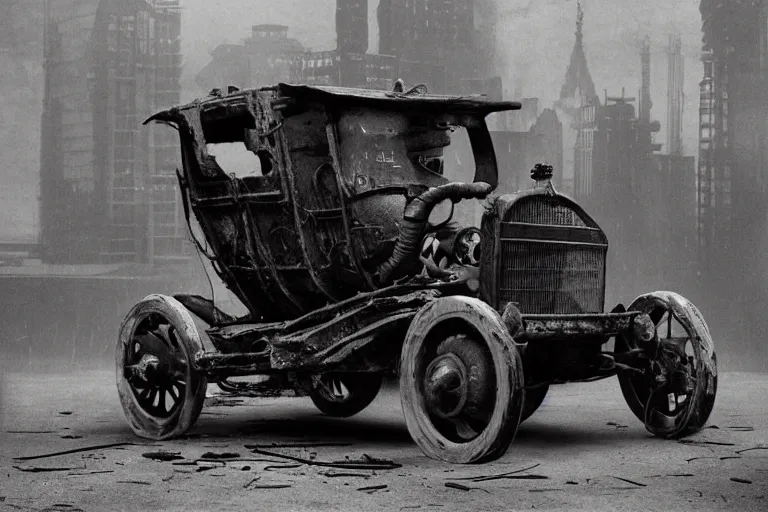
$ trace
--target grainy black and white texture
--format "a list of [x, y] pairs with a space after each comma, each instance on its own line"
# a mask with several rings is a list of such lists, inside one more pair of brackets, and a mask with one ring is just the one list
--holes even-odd
[[[156, 34], [127, 31], [113, 40], [106, 35], [115, 19], [130, 25], [122, 0], [1, 0], [0, 11], [0, 437], [0, 510], [219, 510], [252, 507], [268, 510], [765, 510], [768, 505], [768, 349], [763, 339], [768, 326], [768, 158], [768, 0], [473, 0], [180, 0], [181, 10], [164, 11], [171, 2], [144, 0]], [[527, 171], [542, 158], [555, 165], [555, 183], [594, 216], [609, 238], [604, 309], [654, 290], [674, 290], [694, 302], [705, 318], [717, 351], [718, 396], [705, 429], [684, 440], [661, 440], [650, 435], [627, 406], [617, 379], [552, 386], [537, 412], [522, 424], [507, 454], [486, 465], [454, 466], [426, 458], [410, 437], [395, 380], [387, 380], [369, 408], [349, 418], [323, 417], [308, 398], [231, 398], [210, 384], [200, 418], [186, 437], [153, 443], [134, 436], [125, 421], [115, 385], [114, 350], [121, 321], [134, 304], [151, 293], [214, 295], [217, 305], [234, 316], [246, 311], [203, 258], [182, 248], [187, 235], [174, 170], [182, 165], [174, 132], [140, 126], [151, 113], [207, 95], [213, 87], [271, 85], [320, 75], [279, 67], [257, 72], [262, 60], [242, 54], [267, 24], [288, 27], [281, 55], [317, 62], [338, 45], [359, 53], [401, 52], [417, 64], [402, 67], [407, 89], [421, 81], [437, 92], [489, 92], [509, 101], [523, 101], [523, 110], [508, 117], [506, 128], [526, 135], [496, 136], [501, 193], [531, 186]], [[474, 20], [463, 25], [471, 48], [461, 59], [446, 56], [462, 35], [444, 41], [421, 25], [423, 7], [471, 12]], [[606, 121], [583, 139], [571, 126], [582, 102], [596, 100]], [[305, 461], [371, 460], [390, 460], [401, 467], [363, 470], [313, 465]], [[575, 177], [585, 141], [596, 141], [591, 180]], [[482, 205], [476, 200], [457, 209], [458, 221], [479, 226]], [[462, 166], [446, 166], [446, 176], [457, 181], [473, 179]], [[142, 455], [159, 451], [178, 452], [178, 460], [159, 461]], [[670, 66], [670, 36], [680, 37], [679, 58]], [[407, 3], [414, 11], [383, 17], [376, 14]], [[626, 100], [632, 105], [631, 122], [616, 121]], [[179, 22], [180, 35], [160, 36], [160, 28]], [[410, 27], [423, 31], [420, 45], [406, 39]], [[26, 460], [20, 458], [97, 446], [88, 450]], [[299, 459], [290, 460], [252, 452], [254, 447]], [[220, 160], [237, 169], [241, 161], [222, 152]], [[669, 93], [677, 94], [675, 115], [668, 114]], [[396, 73], [368, 81], [390, 86]], [[462, 90], [462, 78], [483, 80]], [[679, 116], [680, 137], [669, 135]], [[237, 453], [239, 457], [216, 459], [212, 454]], [[502, 131], [502, 121], [493, 120], [491, 130]], [[675, 72], [681, 88], [668, 86]], [[600, 139], [610, 127], [618, 136]], [[119, 185], [123, 170], [131, 185]]]

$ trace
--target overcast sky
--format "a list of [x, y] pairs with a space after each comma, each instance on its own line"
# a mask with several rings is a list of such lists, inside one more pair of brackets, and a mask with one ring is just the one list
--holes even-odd
[[[681, 32], [685, 59], [685, 91], [687, 99], [684, 125], [685, 149], [690, 155], [696, 148], [698, 88], [702, 68], [699, 58], [701, 42], [701, 20], [698, 0], [582, 0], [585, 12], [584, 39], [589, 67], [599, 94], [620, 95], [622, 87], [626, 87], [626, 95], [636, 97], [640, 86], [640, 45], [645, 34], [651, 36], [653, 114], [664, 130], [666, 121], [666, 81], [667, 69], [666, 50], [670, 32]], [[522, 96], [540, 98], [541, 107], [550, 106], [559, 93], [573, 46], [576, 12], [576, 0], [496, 0], [500, 13], [497, 38], [503, 64], [500, 68], [510, 100], [518, 90]], [[183, 0], [185, 5], [184, 40], [186, 97], [199, 94], [193, 80], [194, 74], [210, 61], [209, 52], [223, 42], [237, 43], [249, 36], [251, 24], [275, 23], [289, 26], [289, 35], [315, 51], [335, 48], [335, 0]], [[379, 0], [369, 0], [370, 50], [376, 51], [376, 33], [375, 10]], [[666, 142], [663, 130], [657, 137], [659, 142]]]
[[[618, 95], [625, 86], [627, 95], [636, 96], [640, 85], [640, 45], [645, 33], [652, 38], [652, 73], [653, 117], [661, 122], [662, 132], [657, 135], [657, 142], [665, 143], [666, 113], [666, 48], [670, 31], [678, 31], [682, 34], [685, 59], [684, 151], [696, 156], [698, 87], [702, 72], [699, 54], [701, 39], [699, 0], [584, 0], [585, 17], [584, 39], [588, 62], [598, 93], [602, 96], [605, 88], [610, 95]], [[203, 94], [194, 83], [193, 76], [210, 61], [209, 52], [222, 42], [237, 43], [248, 37], [253, 24], [275, 23], [289, 26], [289, 35], [315, 51], [335, 48], [335, 0], [183, 0], [184, 101]], [[573, 45], [576, 11], [576, 0], [496, 0], [500, 11], [497, 40], [502, 57], [499, 68], [510, 100], [516, 96], [539, 97], [541, 108], [551, 106], [559, 93]], [[6, 164], [0, 189], [0, 238], [34, 238], [38, 229], [37, 208], [40, 126], [42, 107], [42, 76], [40, 62], [27, 61], [27, 79], [20, 82], [0, 74], [0, 91], [6, 101], [0, 139]], [[376, 50], [375, 10], [379, 0], [369, 0], [371, 52]], [[8, 72], [10, 64], [7, 57], [0, 54], [0, 62]]]

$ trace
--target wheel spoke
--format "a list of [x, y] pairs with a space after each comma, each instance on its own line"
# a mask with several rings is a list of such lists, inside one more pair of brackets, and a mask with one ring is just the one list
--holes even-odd
[[668, 311], [667, 314], [667, 339], [671, 339], [672, 337], [672, 320], [674, 315], [673, 315], [672, 311]]
[[333, 394], [337, 397], [339, 398], [343, 398], [343, 393], [341, 385], [341, 381], [337, 378], [332, 380], [332, 384], [331, 385]]
[[157, 336], [154, 332], [150, 331], [142, 334], [136, 333], [134, 336], [134, 341], [140, 346], [138, 353], [154, 355], [159, 358], [163, 358], [167, 354], [168, 350], [162, 339]]
[[157, 388], [153, 388], [150, 393], [149, 398], [149, 404], [154, 407], [155, 405], [155, 399], [156, 401], [158, 391]]
[[474, 439], [480, 432], [475, 430], [466, 420], [462, 419], [453, 419], [452, 422], [456, 428], [456, 432], [458, 436], [464, 440], [468, 441]]

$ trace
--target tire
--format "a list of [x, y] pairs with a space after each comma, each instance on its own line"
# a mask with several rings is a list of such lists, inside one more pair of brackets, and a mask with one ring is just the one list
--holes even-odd
[[[523, 369], [520, 354], [496, 312], [480, 300], [459, 296], [440, 298], [423, 308], [413, 319], [401, 352], [400, 373], [401, 402], [406, 423], [412, 438], [427, 456], [442, 461], [461, 464], [489, 462], [502, 456], [512, 442], [517, 431], [523, 406]], [[436, 394], [435, 389], [448, 390], [457, 398], [451, 402], [449, 413], [434, 404], [446, 404], [435, 400]], [[453, 388], [439, 387], [441, 376], [449, 374], [457, 376], [459, 385]], [[460, 369], [451, 373], [446, 368]]]
[[[362, 411], [376, 398], [382, 385], [383, 375], [379, 373], [328, 373], [313, 376], [313, 384], [309, 396], [316, 407], [323, 413], [332, 417], [343, 418], [350, 417]], [[341, 393], [342, 389], [342, 384], [349, 395], [344, 397]]]
[[542, 404], [548, 392], [550, 386], [548, 384], [528, 390], [525, 390], [525, 395], [523, 403], [523, 408], [520, 422], [521, 423], [531, 417], [538, 409]]
[[[672, 392], [671, 388], [664, 386], [655, 389], [652, 375], [637, 376], [621, 372], [618, 377], [622, 393], [630, 409], [651, 434], [664, 438], [680, 438], [700, 431], [706, 423], [714, 406], [717, 389], [717, 364], [715, 350], [710, 331], [699, 310], [685, 298], [673, 292], [655, 292], [638, 297], [629, 307], [628, 311], [641, 311], [650, 315], [655, 325], [664, 332], [659, 337], [664, 341], [667, 332], [677, 322], [679, 335], [669, 338], [683, 345], [691, 344], [693, 354], [687, 357], [688, 363], [693, 362], [695, 375], [690, 395], [674, 395], [676, 413], [672, 416], [662, 413], [658, 405], [659, 399], [663, 399], [662, 391]], [[632, 340], [617, 335], [615, 352], [625, 352], [635, 348]], [[678, 407], [680, 396], [685, 396], [682, 407]], [[672, 312], [673, 323], [668, 324], [669, 312]]]
[[[198, 419], [205, 399], [207, 380], [203, 373], [195, 370], [192, 363], [195, 354], [203, 350], [199, 332], [189, 312], [174, 298], [162, 295], [150, 295], [135, 305], [127, 315], [120, 328], [116, 353], [116, 376], [118, 393], [127, 422], [136, 435], [147, 439], [158, 440], [172, 439], [185, 433]], [[138, 365], [153, 358], [163, 362], [157, 370], [135, 373]], [[168, 408], [167, 400], [173, 401]]]

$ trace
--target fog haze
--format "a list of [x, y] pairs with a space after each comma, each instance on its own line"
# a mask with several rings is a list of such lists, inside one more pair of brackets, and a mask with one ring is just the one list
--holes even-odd
[[[651, 39], [653, 116], [663, 124], [656, 141], [665, 143], [666, 93], [666, 49], [669, 33], [678, 31], [682, 37], [685, 68], [684, 150], [686, 154], [696, 154], [698, 86], [702, 71], [699, 55], [701, 36], [701, 19], [697, 0], [635, 2], [630, 0], [584, 0], [584, 41], [589, 67], [599, 94], [620, 95], [623, 86], [627, 95], [636, 97], [640, 84], [640, 45], [646, 33]], [[38, 229], [37, 208], [39, 163], [40, 117], [42, 110], [42, 32], [41, 13], [16, 8], [12, 12], [12, 18], [0, 21], [3, 32], [15, 27], [13, 53], [0, 55], [6, 69], [0, 82], [0, 91], [5, 101], [0, 139], [5, 164], [0, 172], [3, 183], [0, 194], [4, 207], [0, 211], [0, 236], [7, 238], [36, 239]], [[496, 0], [499, 21], [497, 29], [498, 69], [504, 80], [506, 98], [539, 97], [542, 108], [550, 106], [559, 94], [574, 41], [576, 2], [572, 0]], [[251, 25], [263, 23], [283, 24], [289, 26], [289, 35], [314, 51], [335, 48], [335, 0], [230, 0], [219, 2], [200, 0], [184, 0], [183, 36], [182, 47], [184, 63], [182, 100], [188, 100], [205, 93], [194, 83], [194, 77], [210, 60], [210, 51], [221, 43], [237, 43], [248, 37]], [[369, 52], [377, 51], [376, 0], [369, 2]]]

